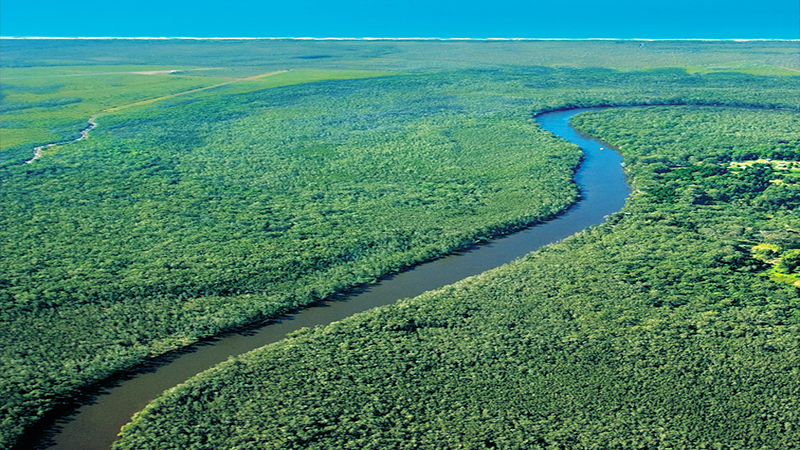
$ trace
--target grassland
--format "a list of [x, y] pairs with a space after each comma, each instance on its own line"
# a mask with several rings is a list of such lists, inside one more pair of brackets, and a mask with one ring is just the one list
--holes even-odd
[[[300, 42], [189, 43], [4, 42], [0, 179], [0, 303], [2, 307], [2, 445], [7, 445], [48, 410], [83, 387], [154, 356], [234, 327], [252, 323], [436, 256], [552, 216], [578, 198], [570, 176], [580, 157], [576, 149], [541, 131], [530, 119], [533, 111], [580, 105], [670, 103], [749, 105], [797, 108], [797, 76], [766, 76], [732, 72], [688, 74], [683, 66], [728, 63], [747, 57], [765, 64], [791, 65], [797, 50], [787, 43], [647, 43], [644, 49], [631, 42], [556, 43]], [[22, 165], [34, 144], [76, 135], [91, 114], [223, 83], [230, 84], [105, 113], [88, 140], [52, 148], [32, 165]], [[757, 285], [791, 318], [791, 285]], [[608, 295], [599, 273], [580, 276], [583, 298]], [[783, 131], [775, 131], [756, 158], [793, 148]], [[459, 334], [439, 336], [446, 346], [473, 332], [485, 337], [489, 331], [472, 322]], [[667, 329], [677, 316], [663, 308], [644, 314]], [[565, 253], [562, 269], [583, 255], [569, 246], [535, 260]], [[719, 279], [725, 296], [739, 298], [737, 280]], [[516, 274], [524, 285], [547, 274], [532, 268]], [[489, 284], [467, 290], [479, 300], [494, 294]], [[181, 69], [179, 74], [104, 74], [117, 71], [155, 71]], [[462, 300], [441, 303], [445, 315], [464, 308]], [[275, 360], [289, 372], [307, 362]], [[667, 305], [678, 293], [654, 292]], [[718, 116], [741, 128], [742, 121], [727, 113]], [[527, 311], [536, 308], [521, 301], [508, 303]], [[281, 70], [290, 71], [247, 81], [249, 77]], [[7, 80], [6, 74], [40, 77]], [[647, 248], [672, 244], [666, 237]], [[795, 133], [793, 122], [786, 121], [786, 133]], [[581, 371], [589, 366], [574, 364], [569, 370]], [[128, 442], [137, 442], [131, 427]]]
[[[226, 80], [220, 79], [164, 75], [144, 75], [129, 73], [109, 73], [113, 69], [106, 66], [95, 66], [96, 76], [86, 71], [79, 77], [42, 77], [42, 70], [18, 69], [4, 69], [0, 94], [2, 101], [2, 113], [0, 153], [3, 162], [19, 160], [25, 152], [29, 156], [33, 146], [66, 139], [76, 134], [83, 127], [89, 117], [107, 108], [160, 96], [203, 87]], [[145, 66], [140, 70], [157, 70], [159, 67]]]
[[[267, 72], [240, 78], [200, 77], [188, 75], [201, 70], [172, 66], [100, 66], [58, 67], [55, 71], [44, 68], [7, 68], [2, 70], [3, 83], [0, 87], [0, 96], [3, 102], [0, 111], [3, 115], [0, 125], [0, 162], [16, 161], [23, 157], [30, 157], [32, 147], [50, 142], [74, 139], [91, 116], [144, 102], [160, 101], [171, 97], [189, 95], [213, 88], [228, 94], [241, 93], [267, 88], [334, 79], [351, 79], [389, 75], [385, 72], [332, 70], [328, 71], [302, 70], [289, 73]], [[266, 80], [264, 75], [273, 75], [274, 79]]]

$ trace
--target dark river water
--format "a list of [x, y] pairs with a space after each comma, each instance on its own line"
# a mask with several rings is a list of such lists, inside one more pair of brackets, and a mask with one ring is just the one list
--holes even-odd
[[441, 287], [512, 261], [542, 246], [556, 242], [590, 226], [604, 222], [606, 216], [621, 209], [630, 192], [621, 165], [622, 157], [602, 142], [582, 136], [569, 126], [569, 118], [578, 113], [602, 108], [550, 112], [537, 116], [537, 122], [552, 133], [578, 145], [585, 151], [585, 159], [576, 173], [575, 179], [580, 188], [582, 200], [554, 220], [454, 255], [427, 263], [369, 286], [363, 292], [340, 301], [329, 301], [268, 323], [262, 327], [242, 333], [229, 335], [194, 347], [138, 371], [107, 382], [90, 397], [87, 404], [56, 413], [63, 416], [51, 419], [30, 432], [20, 443], [21, 448], [46, 445], [46, 441], [55, 444], [47, 448], [63, 450], [108, 450], [116, 438], [120, 428], [138, 411], [164, 391], [185, 381], [192, 376], [234, 356], [282, 339], [287, 333], [306, 327], [328, 324], [374, 307], [392, 303], [402, 298], [416, 296], [426, 291]]

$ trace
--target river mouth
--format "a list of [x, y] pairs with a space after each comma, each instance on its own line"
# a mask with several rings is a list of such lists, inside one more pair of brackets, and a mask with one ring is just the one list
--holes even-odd
[[120, 375], [95, 386], [79, 402], [91, 402], [77, 408], [73, 404], [54, 412], [23, 436], [15, 448], [49, 448], [63, 450], [108, 450], [117, 438], [117, 434], [133, 415], [166, 390], [229, 358], [283, 339], [287, 334], [302, 328], [328, 324], [372, 308], [393, 303], [402, 298], [413, 297], [427, 291], [445, 286], [515, 260], [543, 246], [557, 242], [590, 226], [603, 223], [606, 216], [620, 210], [631, 192], [622, 168], [622, 157], [603, 142], [580, 134], [569, 125], [570, 118], [580, 112], [601, 110], [607, 107], [562, 110], [536, 115], [536, 121], [542, 128], [580, 146], [584, 153], [584, 159], [573, 178], [580, 188], [581, 201], [573, 205], [565, 212], [552, 220], [473, 248], [417, 266], [410, 270], [385, 278], [379, 283], [366, 286], [354, 295], [334, 301], [324, 301], [293, 314], [265, 322], [260, 328], [250, 327], [243, 331], [207, 341], [156, 360], [129, 373]]

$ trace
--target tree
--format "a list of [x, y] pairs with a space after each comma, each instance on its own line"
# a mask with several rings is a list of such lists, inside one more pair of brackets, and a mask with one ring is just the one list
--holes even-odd
[[788, 251], [784, 253], [777, 267], [779, 271], [787, 274], [797, 272], [800, 265], [800, 249], [794, 249]]

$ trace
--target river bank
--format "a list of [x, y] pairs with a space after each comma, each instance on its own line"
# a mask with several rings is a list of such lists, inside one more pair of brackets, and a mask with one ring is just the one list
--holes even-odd
[[[61, 411], [60, 417], [50, 419], [51, 427], [55, 427], [54, 449], [107, 449], [115, 439], [120, 427], [129, 421], [130, 417], [162, 392], [200, 372], [231, 357], [282, 339], [287, 334], [302, 328], [327, 324], [366, 310], [447, 285], [514, 260], [542, 246], [551, 244], [593, 225], [604, 222], [606, 216], [622, 208], [629, 191], [621, 165], [622, 159], [616, 152], [601, 151], [607, 144], [581, 136], [568, 125], [573, 115], [592, 109], [583, 108], [550, 112], [538, 115], [535, 119], [543, 128], [580, 146], [585, 152], [584, 161], [574, 175], [583, 199], [562, 215], [551, 221], [472, 249], [418, 266], [411, 270], [388, 278], [377, 284], [368, 286], [364, 292], [342, 301], [327, 301], [291, 316], [279, 318], [258, 329], [231, 335], [179, 352], [165, 359], [169, 363], [147, 368], [146, 372], [123, 377], [113, 386], [104, 385], [88, 396], [95, 402], [80, 407], [68, 423], [60, 425], [71, 412]], [[22, 440], [19, 444], [24, 445], [32, 440]]]

